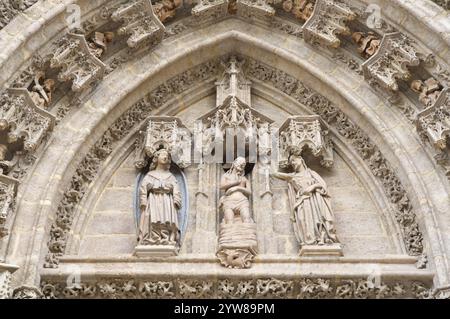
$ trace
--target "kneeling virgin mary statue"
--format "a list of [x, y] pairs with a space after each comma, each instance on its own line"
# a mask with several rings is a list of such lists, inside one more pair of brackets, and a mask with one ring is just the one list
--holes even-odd
[[161, 149], [154, 154], [149, 171], [143, 180], [139, 190], [139, 199], [140, 213], [138, 243], [143, 246], [148, 245], [170, 245], [174, 246], [179, 243], [180, 233], [178, 217], [178, 213], [181, 208], [181, 193], [176, 178], [170, 171], [171, 162], [172, 162], [170, 153], [166, 149]]

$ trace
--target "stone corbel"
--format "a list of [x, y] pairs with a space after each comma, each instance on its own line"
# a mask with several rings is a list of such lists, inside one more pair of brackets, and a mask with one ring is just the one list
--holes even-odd
[[12, 163], [16, 153], [21, 152], [32, 153], [40, 144], [47, 133], [53, 129], [55, 122], [55, 117], [46, 111], [36, 106], [27, 89], [8, 89], [7, 93], [0, 97], [0, 164], [3, 170], [9, 167], [8, 162]]
[[196, 18], [196, 22], [199, 24], [205, 23], [225, 17], [228, 13], [228, 0], [199, 0], [192, 10], [192, 15]]
[[141, 132], [136, 143], [137, 161], [136, 159], [135, 165], [139, 170], [145, 167], [149, 164], [149, 160], [156, 151], [163, 148], [169, 150], [172, 156], [172, 161], [177, 164], [180, 168], [185, 168], [191, 164], [191, 133], [182, 123], [178, 118], [169, 116], [155, 116], [148, 119], [147, 128], [145, 132]]
[[422, 137], [428, 138], [431, 144], [435, 147], [438, 152], [444, 151], [447, 147], [450, 136], [450, 92], [447, 87], [440, 95], [434, 105], [418, 113], [416, 121], [417, 130]]
[[15, 199], [18, 185], [19, 181], [13, 178], [0, 174], [0, 239], [8, 235], [8, 231], [7, 222], [8, 218], [12, 213], [14, 209], [15, 203]]
[[281, 167], [286, 167], [288, 164], [289, 156], [292, 154], [301, 154], [306, 147], [310, 149], [312, 153], [315, 157], [321, 157], [321, 165], [328, 168], [332, 166], [334, 162], [333, 155], [333, 143], [328, 135], [328, 131], [323, 123], [321, 123], [319, 116], [315, 115], [311, 116], [294, 116], [289, 118], [280, 128], [280, 138], [279, 142], [280, 146], [279, 161]]
[[106, 69], [106, 65], [96, 57], [90, 49], [84, 35], [70, 33], [59, 41], [59, 47], [57, 48], [50, 61], [50, 68], [62, 68], [58, 75], [58, 79], [63, 82], [68, 81], [72, 81], [72, 90], [75, 92], [81, 92], [97, 81], [102, 79]]
[[135, 0], [127, 3], [118, 8], [111, 16], [113, 21], [118, 22], [123, 22], [123, 26], [118, 31], [119, 35], [128, 35], [130, 36], [127, 41], [127, 45], [131, 48], [136, 48], [141, 47], [145, 44], [153, 45], [162, 41], [165, 29], [163, 24], [155, 13], [152, 5], [151, 0]]
[[349, 35], [350, 31], [346, 24], [347, 21], [355, 20], [357, 14], [354, 12], [346, 5], [333, 0], [317, 0], [312, 14], [303, 27], [303, 32], [305, 41], [312, 44], [320, 44], [328, 47], [337, 48], [340, 46], [341, 42], [337, 35]]
[[19, 267], [17, 266], [6, 264], [0, 262], [0, 300], [3, 299], [9, 299], [12, 297], [11, 280], [12, 275]]
[[361, 66], [362, 67], [365, 79], [372, 85], [383, 90], [387, 90], [388, 95], [394, 101], [399, 89], [398, 82], [399, 79], [406, 80], [410, 79], [411, 74], [407, 67], [416, 66], [420, 65], [420, 54], [405, 36], [396, 32], [384, 35], [377, 52]]

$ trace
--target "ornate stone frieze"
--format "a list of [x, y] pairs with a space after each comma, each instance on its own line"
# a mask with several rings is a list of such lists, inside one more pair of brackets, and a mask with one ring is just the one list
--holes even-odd
[[340, 46], [341, 42], [337, 35], [349, 35], [350, 31], [346, 24], [347, 21], [353, 20], [356, 18], [356, 14], [345, 4], [334, 0], [317, 0], [312, 14], [303, 27], [304, 38], [306, 42], [313, 44], [320, 44], [328, 47], [337, 48]]
[[[130, 48], [134, 48], [141, 47], [145, 44], [151, 44], [159, 43], [162, 39], [164, 34], [165, 28], [161, 21], [155, 13], [151, 0], [132, 0], [119, 7], [112, 15], [112, 20], [118, 22], [123, 22], [123, 26], [118, 31], [119, 35], [129, 35], [127, 43]], [[158, 6], [158, 10], [160, 11], [161, 17], [167, 19], [172, 13], [163, 14], [163, 7]]]
[[333, 145], [331, 140], [328, 135], [328, 131], [323, 123], [321, 123], [319, 115], [315, 116], [297, 116], [289, 118], [280, 128], [280, 145], [279, 162], [282, 167], [286, 167], [288, 164], [289, 156], [292, 154], [301, 154], [305, 148], [309, 148], [315, 157], [321, 157], [321, 164], [325, 167], [331, 167], [333, 164]]
[[36, 287], [30, 286], [21, 286], [14, 289], [12, 296], [13, 299], [39, 299], [43, 298], [43, 295], [40, 289]]
[[[148, 120], [147, 128], [145, 132], [144, 141], [136, 149], [138, 158], [135, 165], [139, 170], [147, 166], [152, 155], [158, 150], [163, 148], [170, 151], [173, 161], [181, 168], [187, 167], [191, 162], [191, 133], [182, 123], [177, 117], [162, 116], [160, 117], [150, 117]], [[137, 139], [141, 140], [142, 136]]]
[[13, 18], [21, 12], [26, 10], [39, 0], [4, 0], [0, 2], [0, 30], [4, 28]]
[[72, 81], [72, 90], [75, 92], [80, 92], [86, 89], [97, 81], [103, 78], [106, 69], [106, 65], [96, 57], [94, 52], [89, 47], [84, 35], [69, 33], [57, 42], [57, 47], [52, 55], [50, 62], [50, 68], [61, 68], [57, 78], [63, 82], [68, 81]]
[[449, 89], [445, 89], [440, 95], [435, 104], [428, 108], [420, 112], [417, 116], [416, 125], [417, 123], [417, 130], [422, 137], [429, 140], [432, 145], [439, 151], [442, 151], [446, 149], [448, 145], [450, 133], [450, 93]]
[[397, 81], [400, 79], [405, 81], [411, 78], [411, 74], [408, 67], [419, 65], [420, 62], [419, 53], [407, 37], [399, 33], [384, 34], [378, 51], [362, 65], [365, 79], [372, 85], [383, 90], [387, 90], [390, 95], [395, 94], [399, 89]]
[[116, 299], [135, 298], [140, 299], [155, 298], [159, 299], [184, 298], [242, 299], [267, 298], [274, 299], [348, 299], [352, 298], [361, 299], [384, 299], [415, 298], [428, 299], [432, 298], [432, 291], [428, 284], [420, 282], [384, 282], [376, 283], [366, 279], [355, 278], [341, 279], [316, 278], [312, 279], [300, 279], [255, 278], [235, 280], [221, 279], [204, 280], [200, 279], [192, 280], [178, 279], [171, 281], [158, 281], [142, 279], [138, 281], [126, 279], [101, 279], [96, 282], [87, 282], [71, 284], [43, 280], [41, 284], [41, 290], [45, 299], [86, 298], [101, 298]]
[[192, 15], [196, 18], [197, 23], [201, 24], [206, 23], [222, 18], [226, 16], [228, 12], [228, 0], [198, 0], [197, 4], [193, 7], [192, 11]]
[[42, 109], [36, 106], [32, 98], [26, 89], [7, 89], [9, 90], [0, 97], [0, 142], [2, 150], [0, 153], [1, 166], [8, 171], [12, 163], [16, 153], [21, 151], [32, 152], [37, 148], [48, 132], [52, 130], [55, 122], [54, 116]]
[[13, 292], [11, 286], [12, 274], [19, 268], [16, 266], [5, 264], [0, 262], [0, 300], [4, 299], [8, 299], [11, 298]]
[[236, 12], [238, 15], [246, 19], [253, 20], [258, 20], [266, 22], [270, 22], [275, 14], [275, 9], [269, 4], [267, 0], [235, 0]]
[[2, 174], [0, 174], [0, 239], [8, 235], [9, 231], [7, 226], [8, 217], [11, 216], [13, 211], [15, 207], [15, 198], [17, 190], [18, 184], [18, 180], [9, 177]]

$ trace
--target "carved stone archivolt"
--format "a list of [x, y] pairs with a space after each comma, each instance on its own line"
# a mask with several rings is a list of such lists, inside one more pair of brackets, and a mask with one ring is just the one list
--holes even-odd
[[142, 299], [151, 298], [164, 299], [181, 298], [185, 299], [196, 298], [231, 299], [279, 299], [390, 299], [409, 298], [430, 299], [435, 297], [429, 285], [420, 281], [408, 282], [383, 282], [375, 283], [369, 280], [360, 278], [336, 279], [322, 278], [306, 279], [268, 278], [240, 279], [233, 280], [220, 278], [218, 279], [178, 279], [171, 281], [152, 280], [114, 279], [104, 279], [96, 282], [66, 283], [61, 282], [45, 281], [41, 282], [41, 290], [45, 299], [63, 298], [89, 299], [96, 298], [118, 299], [133, 298]]
[[27, 9], [37, 2], [39, 0], [5, 0], [0, 3], [0, 30], [4, 28], [13, 18], [21, 12]]

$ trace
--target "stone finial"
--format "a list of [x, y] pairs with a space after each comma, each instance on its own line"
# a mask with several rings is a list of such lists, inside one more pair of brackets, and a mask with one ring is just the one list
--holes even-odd
[[146, 43], [151, 45], [162, 41], [165, 29], [163, 24], [155, 13], [152, 5], [151, 0], [134, 0], [126, 3], [119, 7], [111, 16], [113, 21], [118, 22], [123, 22], [123, 26], [118, 31], [119, 35], [129, 35], [127, 43], [130, 48], [136, 48], [141, 47]]
[[411, 76], [408, 67], [419, 65], [420, 61], [418, 51], [413, 46], [410, 40], [400, 33], [392, 33], [384, 35], [377, 52], [361, 66], [362, 67], [365, 79], [375, 86], [387, 91], [391, 95], [396, 93], [399, 89], [397, 81], [400, 79], [403, 80], [408, 80]]
[[58, 75], [59, 81], [72, 81], [72, 90], [75, 92], [80, 92], [88, 88], [93, 83], [103, 78], [106, 67], [106, 65], [96, 57], [94, 53], [89, 47], [84, 35], [70, 33], [66, 36], [65, 36], [59, 41], [58, 46], [52, 56], [50, 63], [50, 68], [62, 68]]
[[136, 143], [137, 159], [135, 166], [140, 169], [148, 165], [148, 160], [152, 157], [154, 153], [160, 149], [166, 149], [171, 153], [172, 159], [179, 167], [184, 168], [190, 164], [191, 158], [191, 133], [182, 123], [177, 117], [164, 116], [158, 117], [149, 117], [146, 131], [141, 134]]
[[313, 12], [311, 16], [303, 26], [303, 30], [305, 41], [312, 44], [319, 44], [337, 49], [341, 43], [337, 35], [349, 35], [350, 31], [346, 24], [347, 21], [355, 20], [356, 14], [345, 4], [332, 0], [317, 0]]
[[306, 146], [309, 148], [314, 156], [318, 157], [322, 157], [321, 165], [325, 167], [331, 167], [333, 164], [333, 145], [331, 140], [328, 136], [328, 132], [325, 127], [320, 121], [320, 117], [316, 115], [311, 116], [294, 116], [289, 118], [280, 128], [280, 145], [279, 162], [281, 167], [286, 167], [288, 164], [289, 156], [293, 154], [300, 155]]

